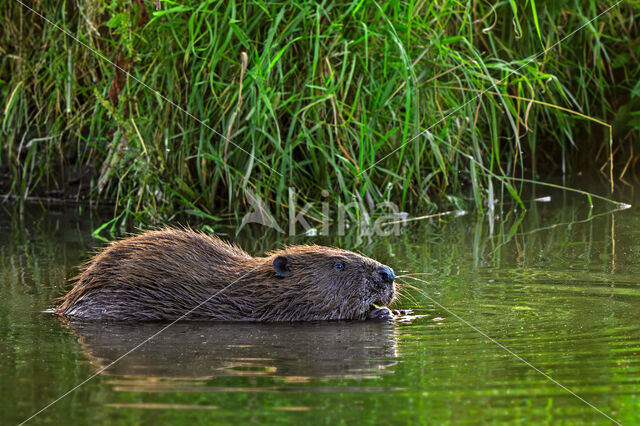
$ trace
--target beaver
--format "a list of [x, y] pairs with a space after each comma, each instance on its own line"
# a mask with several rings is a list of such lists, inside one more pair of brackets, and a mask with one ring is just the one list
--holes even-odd
[[387, 266], [351, 251], [317, 245], [293, 246], [267, 253], [267, 257], [253, 257], [236, 245], [228, 243], [218, 238], [188, 229], [167, 228], [134, 235], [115, 242], [89, 260], [75, 280], [73, 288], [61, 298], [62, 303], [53, 311], [68, 318], [110, 320], [158, 321], [175, 320], [261, 321], [265, 322], [286, 321], [392, 319], [395, 313], [387, 307], [396, 295], [394, 270]]

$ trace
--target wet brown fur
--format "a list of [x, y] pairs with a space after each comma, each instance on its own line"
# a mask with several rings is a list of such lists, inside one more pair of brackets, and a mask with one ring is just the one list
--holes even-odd
[[[395, 295], [395, 282], [381, 280], [377, 272], [383, 265], [371, 259], [349, 251], [315, 245], [290, 247], [269, 253], [266, 257], [253, 257], [238, 247], [211, 236], [192, 230], [169, 229], [147, 232], [115, 242], [91, 259], [75, 279], [74, 287], [63, 298], [55, 312], [70, 318], [127, 320], [172, 320], [176, 319], [242, 321], [297, 321], [351, 319], [366, 319], [373, 303], [384, 305], [390, 304]], [[285, 258], [289, 276], [278, 276], [274, 271], [274, 259]], [[342, 263], [345, 267], [341, 271], [334, 268], [335, 263]]]

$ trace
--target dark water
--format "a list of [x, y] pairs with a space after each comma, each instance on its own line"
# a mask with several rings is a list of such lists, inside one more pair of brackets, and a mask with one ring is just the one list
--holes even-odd
[[[163, 328], [163, 324], [69, 324], [41, 311], [52, 306], [55, 298], [63, 294], [76, 266], [103, 242], [91, 238], [91, 231], [104, 220], [88, 211], [30, 208], [22, 216], [5, 203], [0, 211], [0, 424], [20, 423], [96, 373], [101, 372], [32, 419], [30, 423], [74, 424], [309, 423], [435, 424], [452, 423], [612, 423], [603, 413], [624, 424], [640, 424], [640, 210], [636, 207], [610, 214], [613, 205], [599, 202], [591, 210], [584, 197], [546, 191], [553, 197], [550, 203], [530, 202], [525, 216], [510, 208], [491, 223], [488, 217], [467, 216], [413, 224], [398, 236], [359, 240], [355, 234], [333, 238], [304, 238], [278, 241], [258, 228], [231, 237], [256, 254], [288, 242], [315, 242], [356, 249], [394, 267], [397, 273], [423, 273], [415, 276], [427, 282], [402, 279], [417, 289], [407, 289], [397, 306], [412, 309], [422, 317], [406, 323], [346, 322], [303, 324], [229, 324], [181, 323], [169, 328], [104, 371], [99, 371]], [[616, 195], [633, 204], [633, 193]]]

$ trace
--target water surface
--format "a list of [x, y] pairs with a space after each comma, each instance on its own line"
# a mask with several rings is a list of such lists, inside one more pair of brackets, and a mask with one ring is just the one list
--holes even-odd
[[[592, 210], [583, 197], [551, 192], [551, 203], [529, 202], [525, 216], [509, 205], [494, 218], [470, 216], [413, 224], [397, 236], [368, 239], [352, 234], [341, 237], [301, 237], [287, 241], [257, 228], [227, 235], [256, 255], [286, 243], [315, 242], [355, 249], [394, 267], [398, 274], [412, 274], [423, 281], [402, 279], [417, 288], [407, 289], [397, 305], [422, 316], [408, 323], [340, 322], [301, 324], [249, 324], [177, 323], [137, 349], [130, 351], [164, 326], [157, 324], [69, 323], [43, 311], [68, 289], [68, 280], [93, 250], [105, 244], [90, 235], [103, 219], [86, 210], [32, 207], [23, 214], [4, 203], [0, 216], [0, 423], [19, 423], [95, 374], [91, 379], [32, 419], [32, 423], [74, 424], [243, 423], [479, 423], [612, 423], [603, 413], [625, 424], [640, 424], [640, 211], [636, 207], [610, 214], [612, 206], [598, 201]], [[633, 203], [633, 193], [617, 196]]]

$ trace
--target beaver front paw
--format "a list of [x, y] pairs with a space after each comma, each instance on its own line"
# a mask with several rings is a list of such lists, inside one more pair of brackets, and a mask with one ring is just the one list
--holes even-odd
[[394, 314], [389, 308], [385, 307], [375, 307], [370, 310], [368, 314], [367, 319], [380, 320], [390, 320], [394, 318]]
[[398, 319], [398, 317], [402, 317], [412, 315], [413, 311], [409, 309], [405, 310], [391, 310], [386, 307], [372, 307], [368, 314], [367, 319], [374, 320], [389, 320]]

